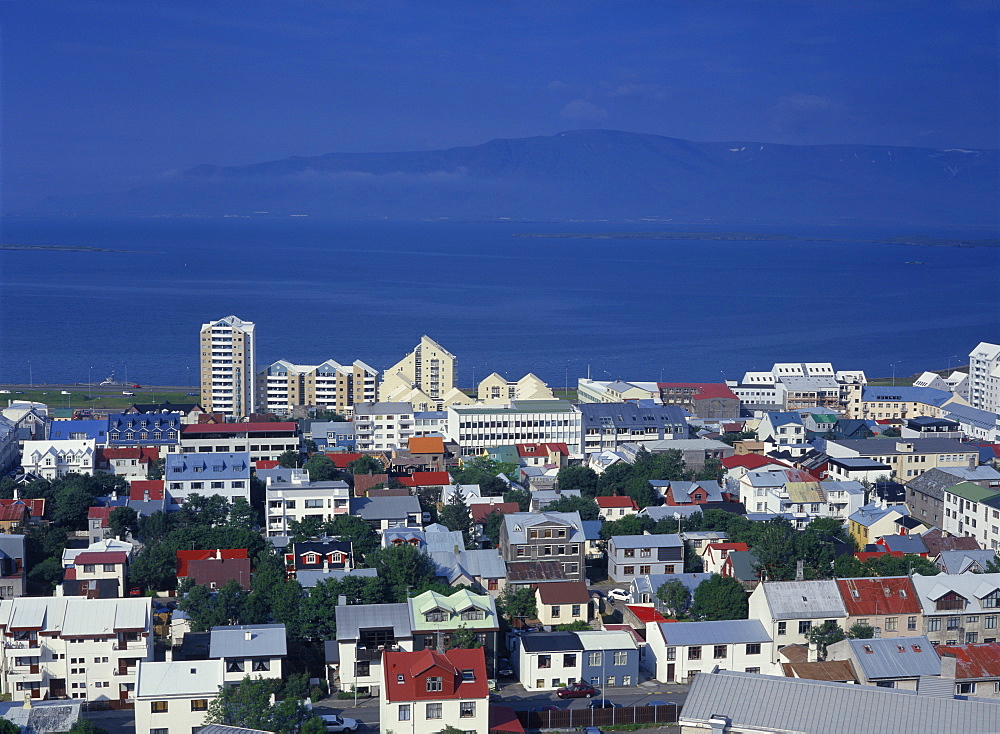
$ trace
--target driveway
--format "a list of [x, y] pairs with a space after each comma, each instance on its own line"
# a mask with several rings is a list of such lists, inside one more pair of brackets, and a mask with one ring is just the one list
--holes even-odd
[[105, 710], [103, 711], [97, 711], [83, 712], [83, 717], [91, 721], [97, 726], [107, 730], [111, 734], [135, 734], [135, 715], [133, 710]]

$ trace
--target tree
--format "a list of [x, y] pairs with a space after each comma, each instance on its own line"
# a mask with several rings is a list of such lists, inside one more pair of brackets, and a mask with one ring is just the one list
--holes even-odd
[[314, 482], [321, 481], [330, 481], [339, 478], [339, 473], [333, 461], [324, 454], [318, 453], [311, 456], [304, 466], [304, 468], [308, 473], [310, 480]]
[[581, 465], [569, 465], [561, 468], [557, 475], [557, 483], [560, 489], [579, 489], [582, 495], [591, 498], [597, 496], [599, 479], [598, 474], [589, 467]]
[[582, 620], [577, 620], [571, 623], [557, 625], [553, 627], [553, 631], [567, 631], [571, 632], [576, 631], [588, 631], [593, 629], [590, 624]]
[[449, 649], [472, 649], [482, 647], [477, 635], [473, 630], [462, 624], [455, 632], [451, 634]]
[[512, 488], [503, 494], [504, 502], [516, 502], [519, 506], [519, 510], [523, 512], [529, 512], [531, 500], [531, 494], [524, 490], [516, 488]]
[[277, 460], [279, 465], [284, 468], [296, 468], [301, 466], [301, 455], [298, 451], [292, 450], [286, 450], [278, 456]]
[[205, 722], [288, 734], [296, 732], [303, 723], [312, 716], [300, 700], [292, 698], [272, 704], [270, 698], [281, 682], [258, 677], [254, 679], [247, 675], [238, 686], [222, 686], [218, 696], [209, 703]]
[[340, 514], [335, 517], [333, 521], [325, 527], [330, 535], [351, 542], [354, 553], [365, 556], [379, 547], [379, 537], [367, 522], [357, 516], [345, 514]]
[[733, 578], [713, 574], [710, 578], [700, 583], [695, 590], [690, 611], [692, 616], [697, 619], [712, 620], [732, 620], [748, 618], [748, 601], [746, 593], [741, 584]]
[[658, 598], [663, 602], [665, 606], [675, 618], [679, 618], [684, 615], [690, 604], [692, 597], [690, 591], [681, 581], [675, 579], [666, 582], [659, 587], [656, 592]]
[[373, 456], [369, 455], [362, 455], [361, 457], [347, 464], [347, 469], [352, 475], [365, 474], [379, 474], [384, 473], [385, 468], [382, 462]]
[[184, 526], [194, 526], [213, 527], [226, 524], [229, 514], [229, 504], [225, 497], [216, 494], [208, 495], [202, 495], [195, 493], [187, 496], [178, 514], [178, 524]]
[[607, 539], [615, 536], [636, 535], [642, 535], [647, 531], [651, 531], [656, 524], [651, 518], [632, 514], [613, 521], [603, 522], [600, 533], [602, 539]]
[[816, 645], [820, 659], [825, 659], [828, 646], [847, 638], [844, 631], [834, 620], [827, 620], [821, 624], [811, 628], [807, 635], [808, 643]]
[[86, 529], [88, 511], [94, 500], [95, 495], [85, 487], [74, 484], [66, 484], [59, 489], [52, 507], [51, 518], [54, 524], [73, 530], [81, 530]]
[[129, 535], [134, 535], [137, 529], [138, 521], [138, 512], [133, 508], [121, 506], [122, 507], [116, 507], [109, 513], [108, 520], [109, 529], [114, 537], [123, 540]]
[[435, 567], [430, 558], [415, 547], [407, 544], [379, 549], [370, 554], [369, 564], [377, 569], [379, 578], [384, 580], [395, 602], [404, 602], [408, 597], [408, 589], [418, 589], [422, 584], [432, 584], [435, 579]]
[[[0, 719], [0, 734], [20, 734], [21, 731], [19, 727], [6, 719]], [[74, 731], [74, 727], [81, 721], [87, 721], [93, 726], [91, 721], [84, 719], [80, 719], [71, 727], [70, 731]]]
[[508, 621], [512, 623], [516, 619], [536, 618], [537, 614], [537, 609], [534, 591], [529, 587], [507, 584], [496, 602], [499, 612], [507, 617]]
[[598, 520], [600, 517], [599, 508], [595, 501], [589, 497], [581, 496], [564, 496], [560, 497], [546, 506], [545, 511], [560, 512], [571, 512], [576, 511], [580, 513], [581, 520], [588, 521]]
[[463, 490], [457, 484], [447, 503], [439, 514], [439, 522], [450, 530], [462, 532], [464, 543], [468, 543], [471, 524], [471, 518]]
[[305, 439], [303, 443], [303, 448], [307, 454], [311, 454], [315, 453], [318, 449], [316, 442], [312, 439]]
[[313, 716], [305, 721], [299, 730], [299, 734], [326, 734], [326, 723], [320, 716]]
[[234, 499], [229, 512], [229, 523], [237, 527], [253, 529], [259, 525], [259, 515], [245, 498], [239, 496]]
[[1000, 556], [998, 556], [993, 558], [989, 561], [984, 569], [985, 573], [1000, 573]]
[[728, 470], [722, 464], [720, 459], [713, 457], [707, 458], [703, 467], [700, 471], [695, 474], [694, 481], [710, 481], [719, 482]]
[[847, 632], [847, 637], [851, 639], [873, 639], [875, 635], [875, 629], [869, 625], [859, 622], [852, 625]]
[[147, 472], [147, 480], [159, 480], [163, 478], [163, 476], [165, 465], [165, 458], [160, 458], [149, 462]]
[[[89, 719], [81, 717], [69, 728], [69, 734], [108, 734], [107, 730], [98, 726]], [[15, 733], [21, 730], [15, 725], [11, 724], [6, 719], [2, 721], [13, 726]], [[4, 731], [7, 728], [0, 725], [0, 734], [8, 734], [9, 730]]]
[[[454, 481], [461, 484], [479, 484], [482, 490], [487, 485], [493, 492], [497, 486], [489, 481], [494, 480], [503, 484], [498, 475], [502, 474], [511, 479], [517, 476], [518, 468], [515, 464], [508, 462], [500, 462], [485, 456], [480, 456], [469, 461], [465, 461], [460, 469], [452, 470], [451, 474]], [[484, 496], [497, 496], [492, 494], [488, 494], [484, 492]]]
[[497, 510], [493, 510], [487, 517], [483, 525], [483, 535], [490, 540], [492, 547], [499, 547], [499, 541], [501, 529], [504, 522], [504, 514]]
[[165, 542], [161, 542], [145, 546], [136, 556], [129, 568], [129, 575], [130, 583], [146, 589], [159, 590], [165, 590], [172, 589], [176, 583], [176, 554], [171, 545]]

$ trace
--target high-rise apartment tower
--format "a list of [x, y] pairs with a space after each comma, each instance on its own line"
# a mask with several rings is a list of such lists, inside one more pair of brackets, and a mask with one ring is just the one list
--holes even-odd
[[200, 349], [201, 403], [205, 411], [220, 413], [239, 418], [255, 412], [255, 324], [251, 322], [242, 320], [235, 316], [230, 316], [202, 325], [200, 335]]

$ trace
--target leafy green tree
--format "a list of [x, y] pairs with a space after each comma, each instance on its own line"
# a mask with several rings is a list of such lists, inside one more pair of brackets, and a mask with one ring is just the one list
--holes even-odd
[[601, 528], [601, 538], [606, 540], [614, 536], [633, 535], [642, 535], [647, 531], [651, 531], [655, 527], [655, 523], [650, 517], [634, 515], [627, 515], [617, 520], [604, 522]]
[[162, 511], [158, 511], [139, 519], [138, 526], [138, 534], [144, 543], [151, 544], [162, 541], [176, 525], [176, 517], [177, 513], [167, 513]]
[[319, 421], [336, 422], [348, 422], [348, 418], [344, 415], [331, 410], [325, 410], [317, 409], [314, 413], [314, 418]]
[[273, 732], [280, 734], [294, 734], [308, 718], [312, 718], [311, 712], [307, 710], [301, 700], [289, 698], [272, 704], [270, 698], [281, 682], [259, 677], [251, 678], [248, 674], [238, 686], [222, 686], [219, 695], [209, 703], [206, 722]]
[[599, 479], [599, 475], [589, 467], [581, 465], [569, 465], [561, 468], [557, 475], [557, 483], [560, 489], [579, 489], [582, 495], [591, 498], [597, 496]]
[[311, 454], [315, 453], [318, 449], [316, 442], [312, 439], [305, 439], [303, 443], [303, 448], [307, 454]]
[[816, 645], [820, 659], [825, 659], [828, 646], [847, 638], [844, 631], [834, 620], [827, 620], [821, 624], [812, 627], [807, 635], [808, 643]]
[[475, 631], [462, 624], [456, 631], [451, 634], [449, 649], [471, 649], [478, 648], [482, 646]]
[[328, 534], [351, 542], [355, 554], [365, 555], [367, 564], [367, 555], [378, 548], [380, 542], [378, 536], [368, 523], [359, 517], [346, 514], [339, 514], [326, 527]]
[[599, 508], [595, 501], [589, 497], [579, 496], [562, 496], [546, 506], [545, 512], [571, 512], [576, 511], [580, 513], [581, 520], [588, 521], [598, 520], [600, 516], [599, 512]]
[[852, 625], [847, 632], [847, 637], [851, 639], [873, 639], [875, 635], [875, 629], [869, 625], [858, 622]]
[[176, 552], [169, 544], [162, 542], [146, 546], [138, 553], [129, 568], [129, 575], [130, 583], [146, 589], [159, 590], [168, 590], [174, 588], [176, 581]]
[[304, 468], [307, 472], [311, 481], [329, 481], [338, 479], [340, 475], [333, 461], [324, 454], [318, 453], [311, 456], [304, 466]]
[[496, 509], [487, 516], [483, 525], [483, 534], [490, 542], [493, 547], [499, 547], [501, 528], [504, 522], [504, 514]]
[[516, 502], [519, 506], [520, 511], [525, 512], [529, 511], [531, 500], [531, 494], [523, 489], [512, 488], [505, 492], [503, 496], [504, 502]]
[[694, 481], [710, 481], [719, 482], [728, 470], [724, 467], [719, 459], [714, 457], [707, 458], [703, 467], [700, 471], [695, 474]]
[[439, 514], [439, 522], [450, 530], [461, 532], [465, 543], [469, 543], [469, 535], [472, 522], [465, 496], [460, 486], [456, 486], [447, 503]]
[[675, 619], [683, 616], [691, 603], [692, 597], [690, 590], [679, 580], [675, 579], [666, 582], [659, 587], [656, 592], [657, 596], [663, 603]]
[[286, 450], [278, 456], [277, 460], [280, 466], [286, 468], [299, 468], [302, 464], [301, 455], [298, 451], [292, 450]]
[[[451, 471], [453, 481], [462, 484], [479, 484], [480, 488], [484, 490], [484, 496], [498, 496], [496, 481], [503, 486], [502, 481], [497, 478], [500, 473], [511, 479], [516, 479], [518, 472], [518, 467], [513, 463], [496, 461], [484, 456], [480, 456], [464, 462], [462, 467]], [[490, 494], [485, 493], [488, 488]]]
[[986, 573], [1000, 573], [1000, 555], [991, 559], [987, 564], [984, 569]]
[[324, 531], [326, 523], [320, 516], [307, 516], [302, 520], [289, 520], [289, 536], [292, 543], [302, 542], [321, 535]]
[[190, 590], [184, 598], [179, 601], [178, 607], [190, 615], [192, 632], [209, 631], [212, 627], [227, 624], [224, 612], [214, 596], [205, 586], [196, 584]]
[[81, 530], [86, 529], [88, 511], [94, 501], [95, 495], [90, 491], [82, 486], [75, 484], [67, 484], [58, 490], [51, 510], [51, 519], [54, 524], [73, 530]]
[[530, 587], [507, 584], [496, 601], [498, 612], [506, 617], [511, 624], [516, 619], [532, 619], [537, 617], [537, 611], [536, 600], [534, 592]]
[[347, 464], [347, 469], [352, 475], [365, 474], [363, 475], [376, 474], [380, 474], [385, 472], [385, 467], [381, 461], [375, 457], [370, 455], [364, 455]]
[[299, 734], [326, 734], [326, 725], [323, 719], [318, 716], [313, 716], [305, 721], [299, 729]]
[[135, 534], [138, 523], [138, 514], [135, 509], [122, 506], [116, 507], [109, 513], [108, 520], [109, 529], [114, 537], [123, 540], [130, 534]]
[[149, 462], [147, 472], [147, 480], [161, 480], [163, 477], [165, 466], [165, 458], [160, 458]]
[[448, 725], [438, 732], [438, 734], [463, 734], [462, 730], [451, 725]]
[[571, 623], [557, 625], [553, 627], [553, 631], [567, 631], [571, 632], [576, 631], [587, 631], [592, 630], [591, 625], [582, 620], [577, 620]]
[[229, 523], [236, 527], [252, 529], [259, 525], [259, 514], [244, 497], [236, 497], [231, 506], [229, 512]]
[[[69, 734], [108, 734], [107, 730], [96, 725], [92, 720], [81, 717], [69, 728]], [[19, 727], [10, 723], [8, 720], [2, 720], [13, 728], [14, 732], [10, 731], [9, 727], [3, 727], [0, 724], [0, 734], [13, 734], [20, 731]]]
[[748, 599], [745, 591], [739, 582], [729, 577], [723, 577], [718, 574], [713, 574], [710, 578], [700, 583], [695, 590], [691, 607], [691, 616], [697, 619], [712, 620], [732, 620], [748, 618]]
[[408, 598], [408, 589], [418, 589], [421, 585], [434, 583], [436, 574], [434, 564], [428, 556], [413, 546], [406, 544], [379, 549], [371, 553], [367, 559], [370, 565], [377, 569], [379, 578], [386, 584], [394, 601], [403, 602]]
[[191, 526], [214, 527], [226, 524], [229, 516], [229, 505], [226, 499], [220, 495], [202, 495], [195, 493], [186, 497], [184, 503], [178, 513], [178, 524], [182, 526]]
[[62, 578], [64, 571], [61, 561], [58, 557], [49, 557], [32, 566], [28, 574], [28, 580], [30, 587], [41, 595], [50, 595]]
[[[16, 725], [6, 719], [0, 719], [0, 734], [20, 734], [20, 728]], [[81, 719], [78, 721], [85, 721], [85, 719]], [[76, 726], [77, 721], [73, 726]], [[73, 731], [72, 726], [70, 731]], [[91, 721], [91, 725], [93, 725]]]

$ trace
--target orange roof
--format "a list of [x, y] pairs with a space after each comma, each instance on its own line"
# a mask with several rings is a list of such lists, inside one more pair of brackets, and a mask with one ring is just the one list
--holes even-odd
[[985, 644], [951, 645], [939, 645], [936, 650], [940, 656], [949, 653], [956, 657], [956, 679], [988, 678], [1000, 678], [1000, 643], [987, 643]]
[[638, 511], [638, 506], [634, 499], [626, 496], [599, 496], [594, 499], [599, 507], [604, 509], [609, 508], [622, 508], [626, 507]]
[[410, 477], [400, 477], [399, 481], [406, 486], [414, 487], [435, 486], [442, 486], [451, 484], [451, 479], [450, 474], [446, 471], [437, 471], [435, 472], [414, 472]]
[[426, 437], [410, 437], [408, 447], [411, 454], [444, 454], [444, 443], [443, 438], [430, 436]]
[[915, 588], [909, 577], [895, 577], [838, 579], [836, 582], [849, 616], [867, 616], [883, 614], [907, 614], [912, 615], [921, 614], [921, 608]]

